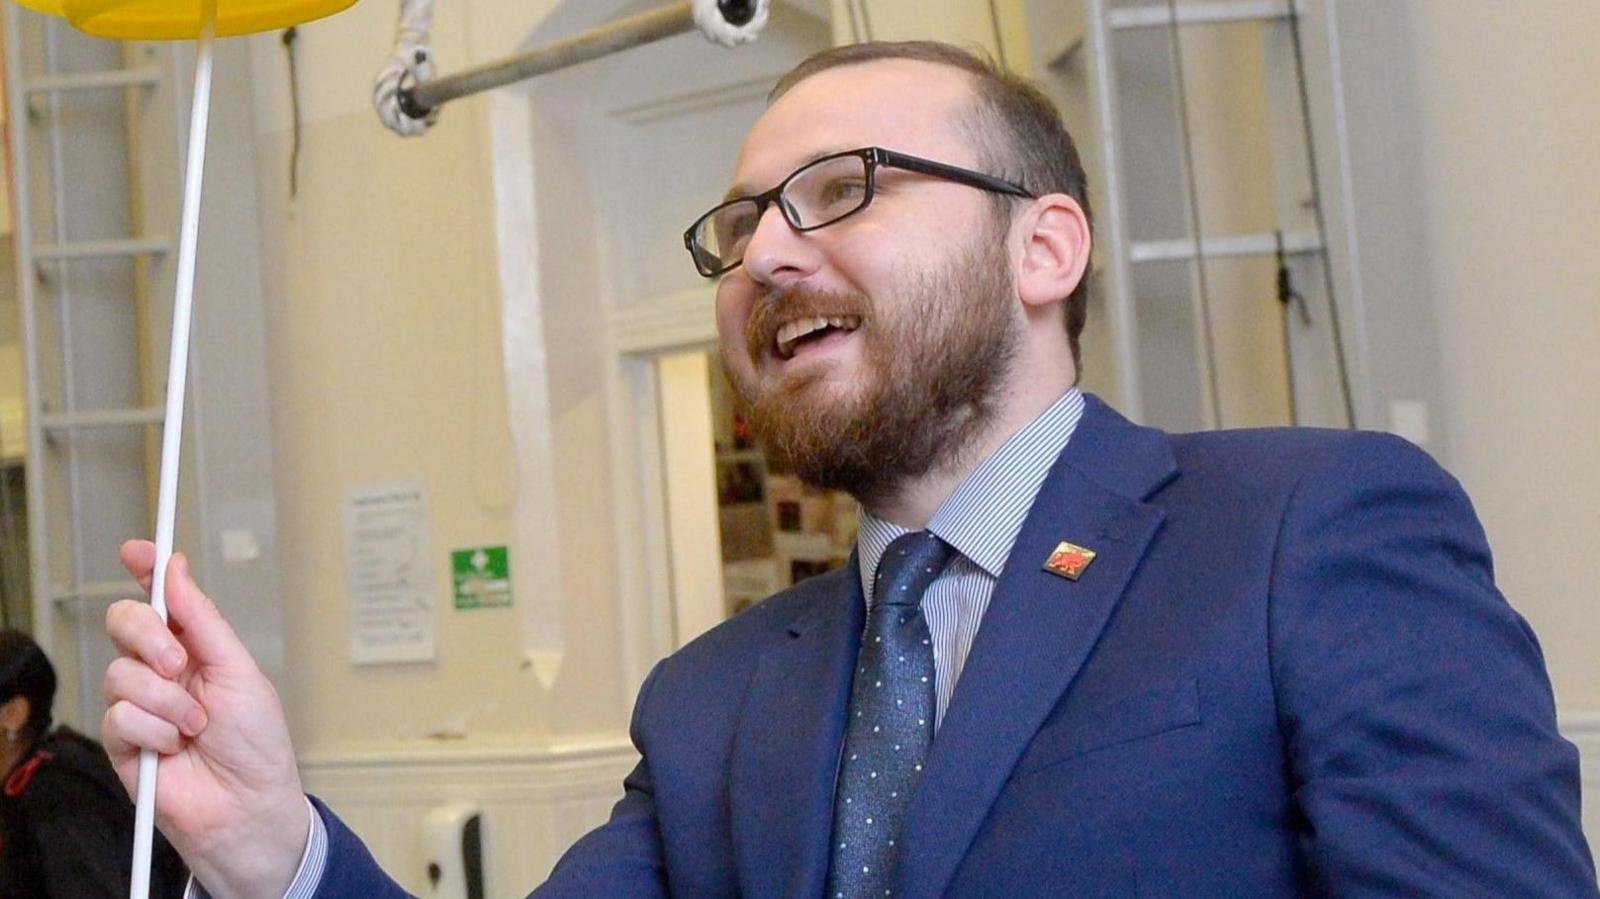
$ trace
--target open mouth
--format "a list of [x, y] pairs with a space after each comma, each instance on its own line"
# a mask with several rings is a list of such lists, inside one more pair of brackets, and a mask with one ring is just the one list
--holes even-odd
[[789, 360], [806, 347], [821, 342], [834, 335], [853, 332], [860, 327], [861, 319], [857, 316], [839, 316], [835, 317], [811, 317], [798, 319], [788, 323], [779, 328], [775, 337], [775, 345], [778, 357]]

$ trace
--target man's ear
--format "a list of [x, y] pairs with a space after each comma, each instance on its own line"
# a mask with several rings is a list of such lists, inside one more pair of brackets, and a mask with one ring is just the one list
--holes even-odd
[[30, 702], [26, 697], [18, 695], [0, 705], [0, 729], [9, 737], [13, 737], [25, 727], [31, 712]]
[[1021, 254], [1017, 267], [1018, 298], [1031, 309], [1055, 303], [1072, 293], [1084, 276], [1090, 257], [1092, 241], [1088, 220], [1080, 204], [1067, 194], [1053, 193], [1034, 200], [1027, 213], [1016, 222]]

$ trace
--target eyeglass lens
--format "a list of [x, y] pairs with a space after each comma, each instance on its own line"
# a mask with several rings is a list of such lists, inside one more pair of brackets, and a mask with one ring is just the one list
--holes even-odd
[[[848, 155], [819, 160], [797, 171], [783, 185], [778, 201], [789, 224], [796, 229], [811, 230], [832, 223], [860, 209], [869, 197], [867, 161], [860, 156]], [[722, 270], [739, 263], [764, 211], [755, 200], [739, 200], [720, 207], [700, 222], [694, 234], [694, 255], [703, 268]]]

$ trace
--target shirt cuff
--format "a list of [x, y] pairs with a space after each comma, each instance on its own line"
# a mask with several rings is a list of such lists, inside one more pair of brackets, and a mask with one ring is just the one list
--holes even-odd
[[[308, 839], [296, 874], [283, 899], [312, 899], [319, 885], [326, 868], [328, 840], [326, 826], [316, 809], [307, 797], [306, 802], [310, 817]], [[184, 894], [184, 899], [212, 899], [203, 887], [191, 875]]]

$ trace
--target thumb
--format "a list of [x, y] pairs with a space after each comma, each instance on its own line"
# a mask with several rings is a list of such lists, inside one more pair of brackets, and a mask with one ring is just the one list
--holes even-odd
[[165, 587], [169, 626], [188, 651], [196, 664], [211, 667], [252, 667], [254, 662], [234, 631], [211, 600], [193, 581], [186, 555], [175, 552], [168, 564]]

